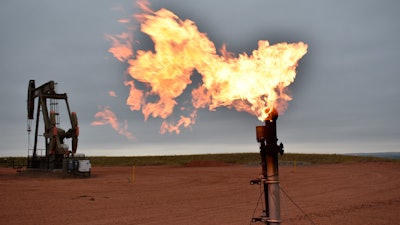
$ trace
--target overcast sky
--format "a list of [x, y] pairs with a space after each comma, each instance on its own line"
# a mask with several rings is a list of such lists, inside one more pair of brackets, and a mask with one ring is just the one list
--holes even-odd
[[[279, 142], [283, 142], [287, 153], [334, 153], [399, 151], [400, 143], [399, 85], [400, 31], [399, 1], [321, 1], [254, 0], [250, 1], [228, 0], [178, 0], [162, 1], [150, 1], [152, 10], [166, 8], [184, 20], [189, 19], [195, 22], [201, 32], [206, 33], [218, 49], [226, 42], [228, 50], [238, 54], [256, 49], [258, 40], [269, 40], [271, 44], [282, 42], [304, 42], [308, 44], [308, 53], [300, 60], [295, 81], [289, 88], [293, 97], [285, 114], [280, 116], [277, 122]], [[78, 152], [90, 155], [158, 155], [239, 152], [259, 152], [255, 136], [255, 126], [263, 124], [256, 118], [243, 112], [239, 113], [231, 109], [219, 108], [214, 112], [199, 110], [196, 124], [188, 128], [182, 129], [180, 134], [171, 133], [160, 135], [159, 130], [161, 120], [149, 118], [145, 123], [141, 113], [131, 111], [125, 103], [130, 89], [123, 84], [127, 65], [115, 59], [107, 50], [112, 44], [105, 38], [105, 34], [116, 34], [126, 31], [127, 26], [116, 21], [139, 11], [134, 1], [102, 1], [96, 0], [80, 1], [25, 0], [21, 1], [0, 1], [0, 66], [1, 70], [0, 95], [1, 108], [0, 156], [26, 156], [28, 147], [33, 144], [33, 133], [28, 139], [26, 103], [28, 81], [33, 78], [38, 86], [54, 79], [59, 93], [68, 93], [71, 110], [77, 112], [80, 129]], [[118, 118], [121, 127], [127, 126], [126, 131], [135, 136], [137, 140], [130, 140], [119, 134], [110, 125], [90, 126], [100, 108], [108, 106]], [[142, 47], [151, 48], [151, 42], [145, 35], [136, 30], [134, 36], [141, 40]], [[116, 96], [109, 96], [109, 91], [115, 92]]]

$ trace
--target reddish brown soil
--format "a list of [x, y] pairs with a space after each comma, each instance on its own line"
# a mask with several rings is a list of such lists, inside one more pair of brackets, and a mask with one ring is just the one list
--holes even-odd
[[[50, 224], [124, 224], [175, 225], [179, 224], [204, 225], [245, 225], [250, 223], [260, 192], [259, 185], [249, 186], [249, 180], [257, 177], [260, 171], [259, 166], [230, 166], [212, 163], [210, 167], [203, 163], [193, 163], [186, 167], [137, 167], [135, 171], [134, 182], [130, 182], [132, 171], [130, 167], [93, 167], [91, 178], [65, 178], [52, 173], [25, 171], [19, 173], [9, 168], [0, 168], [0, 193], [1, 197], [0, 214], [0, 224]], [[298, 209], [281, 191], [281, 213], [284, 224], [316, 224], [320, 225], [337, 224], [363, 225], [370, 224], [400, 224], [400, 163], [357, 163], [347, 164], [312, 166], [280, 166], [281, 188], [302, 210]], [[259, 216], [261, 209], [260, 204], [254, 216]]]

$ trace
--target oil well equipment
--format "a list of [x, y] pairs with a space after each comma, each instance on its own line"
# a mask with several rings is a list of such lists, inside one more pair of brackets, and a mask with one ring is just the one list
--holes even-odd
[[[35, 84], [35, 80], [30, 80], [28, 85], [27, 102], [28, 147], [27, 168], [30, 169], [59, 170], [73, 174], [77, 174], [90, 176], [91, 168], [91, 161], [82, 154], [77, 154], [79, 130], [78, 121], [76, 113], [70, 111], [67, 93], [56, 93], [56, 83], [54, 81], [50, 81], [38, 87]], [[32, 123], [34, 126], [33, 147], [31, 143]], [[62, 126], [71, 126], [68, 130], [63, 129]], [[70, 139], [70, 149], [67, 139]]]

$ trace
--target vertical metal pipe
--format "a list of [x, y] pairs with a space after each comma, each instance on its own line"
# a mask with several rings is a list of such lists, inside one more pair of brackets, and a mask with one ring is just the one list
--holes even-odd
[[264, 215], [267, 219], [269, 216], [269, 207], [268, 190], [268, 184], [264, 182], [267, 178], [268, 177], [267, 170], [268, 170], [267, 165], [267, 150], [265, 145], [265, 141], [264, 139], [260, 141], [260, 154], [261, 160], [262, 172], [261, 185], [263, 185], [265, 209], [265, 215]]
[[268, 185], [268, 191], [269, 217], [266, 224], [272, 225], [281, 224], [280, 207], [280, 195], [278, 161], [278, 153], [282, 152], [283, 145], [279, 146], [277, 145], [277, 141], [276, 122], [278, 115], [276, 111], [273, 111], [269, 117], [265, 122], [265, 130], [266, 134], [265, 136], [266, 140], [267, 158], [267, 178], [266, 182]]
[[277, 154], [267, 154], [267, 177], [268, 175], [266, 182], [268, 185], [268, 191], [267, 196], [268, 194], [269, 213], [269, 217], [268, 221], [267, 221], [269, 225], [279, 224], [281, 223], [280, 208], [280, 197], [279, 180], [278, 163]]
[[277, 145], [276, 121], [278, 117], [278, 113], [275, 109], [269, 110], [268, 116], [265, 120], [265, 126], [256, 126], [256, 134], [257, 140], [260, 144], [260, 151], [262, 171], [262, 177], [257, 181], [252, 180], [251, 184], [257, 183], [263, 185], [265, 202], [265, 213], [260, 217], [251, 219], [254, 222], [264, 222], [268, 225], [278, 225], [281, 223], [280, 208], [280, 189], [279, 182], [278, 159], [278, 153], [283, 154], [283, 144]]

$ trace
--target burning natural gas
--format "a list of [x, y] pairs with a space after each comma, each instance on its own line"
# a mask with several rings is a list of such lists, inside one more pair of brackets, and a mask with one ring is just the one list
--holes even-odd
[[[213, 111], [220, 107], [226, 107], [245, 112], [255, 116], [262, 121], [269, 115], [265, 108], [276, 108], [281, 115], [286, 109], [287, 104], [292, 98], [287, 91], [288, 86], [294, 81], [299, 60], [307, 53], [307, 44], [302, 42], [270, 44], [267, 40], [258, 40], [258, 49], [253, 50], [250, 55], [246, 53], [236, 54], [228, 51], [225, 44], [218, 50], [207, 34], [200, 31], [195, 22], [188, 19], [181, 19], [174, 13], [164, 8], [154, 12], [142, 1], [139, 5], [144, 13], [131, 16], [140, 22], [140, 31], [149, 37], [154, 44], [154, 50], [135, 50], [133, 32], [139, 32], [131, 27], [127, 31], [120, 34], [105, 36], [112, 44], [109, 50], [115, 58], [126, 64], [128, 77], [124, 85], [130, 88], [126, 103], [132, 111], [141, 112], [146, 120], [150, 117], [163, 119], [160, 129], [160, 133], [171, 132], [179, 133], [182, 127], [189, 127], [195, 123], [198, 110], [202, 108]], [[195, 70], [201, 75], [201, 81], [198, 86], [190, 90], [191, 99], [182, 103], [177, 100], [187, 89], [191, 82]], [[113, 123], [104, 118], [99, 118], [105, 123]], [[119, 22], [127, 23], [128, 20], [124, 19]], [[96, 121], [96, 126], [103, 122]], [[179, 118], [176, 122], [175, 118]]]

